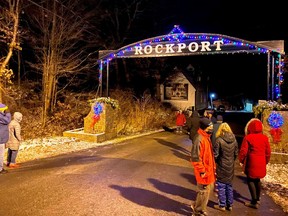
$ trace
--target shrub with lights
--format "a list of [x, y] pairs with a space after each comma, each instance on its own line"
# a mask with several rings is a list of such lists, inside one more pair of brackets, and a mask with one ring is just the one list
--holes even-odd
[[256, 117], [260, 115], [264, 114], [264, 112], [269, 112], [273, 110], [281, 111], [286, 110], [288, 110], [288, 105], [286, 104], [282, 104], [276, 101], [266, 101], [253, 107], [253, 110], [254, 114]]

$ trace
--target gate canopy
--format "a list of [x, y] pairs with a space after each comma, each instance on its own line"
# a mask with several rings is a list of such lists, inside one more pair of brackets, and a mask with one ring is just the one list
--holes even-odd
[[284, 41], [267, 41], [253, 42], [234, 37], [227, 36], [227, 35], [207, 33], [185, 33], [180, 29], [178, 25], [175, 25], [172, 31], [168, 34], [155, 37], [136, 42], [116, 50], [99, 51], [99, 60], [102, 60], [104, 63], [115, 58], [130, 58], [153, 57], [180, 56], [197, 55], [237, 53], [265, 53], [272, 52], [280, 54], [284, 54]]
[[142, 40], [128, 45], [116, 50], [103, 50], [99, 51], [99, 57], [98, 61], [99, 65], [99, 84], [101, 92], [100, 93], [102, 96], [102, 77], [103, 65], [106, 64], [107, 80], [106, 89], [107, 87], [106, 97], [108, 94], [109, 62], [116, 58], [137, 58], [156, 57], [179, 56], [201, 55], [218, 54], [233, 54], [238, 53], [267, 54], [267, 100], [271, 100], [278, 99], [281, 95], [280, 86], [283, 81], [283, 64], [284, 66], [282, 55], [284, 55], [284, 40], [263, 41], [253, 42], [230, 36], [220, 34], [204, 33], [185, 33], [180, 29], [178, 25], [175, 25], [171, 32], [168, 34]]

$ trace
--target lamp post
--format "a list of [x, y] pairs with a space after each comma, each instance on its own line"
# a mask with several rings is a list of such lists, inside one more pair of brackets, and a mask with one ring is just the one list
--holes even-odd
[[215, 94], [214, 93], [210, 93], [210, 97], [211, 107], [213, 110], [213, 98], [215, 98]]

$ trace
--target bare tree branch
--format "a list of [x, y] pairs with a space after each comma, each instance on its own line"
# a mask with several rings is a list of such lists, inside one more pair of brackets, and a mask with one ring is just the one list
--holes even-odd
[[[38, 13], [34, 13], [30, 14], [31, 24], [31, 30], [34, 34], [33, 44], [35, 53], [37, 58], [35, 63], [29, 63], [33, 68], [42, 73], [43, 99], [43, 108], [42, 121], [45, 124], [47, 114], [53, 110], [57, 100], [58, 91], [63, 91], [67, 86], [77, 80], [75, 77], [81, 73], [87, 73], [95, 65], [96, 59], [95, 51], [90, 52], [92, 46], [89, 39], [91, 36], [90, 28], [88, 20], [94, 14], [88, 13], [80, 16], [81, 10], [80, 4], [78, 0], [69, 0], [65, 1], [53, 0], [48, 0], [41, 3], [37, 6]], [[57, 81], [62, 78], [66, 78], [66, 83], [61, 84]], [[94, 55], [93, 64], [91, 60]]]
[[1, 77], [0, 86], [0, 101], [2, 101], [2, 93], [4, 89], [3, 85], [7, 82], [11, 82], [11, 79], [13, 75], [13, 71], [9, 67], [9, 62], [12, 56], [14, 50], [21, 50], [19, 39], [19, 20], [20, 4], [20, 0], [6, 0], [1, 2], [0, 9], [0, 41], [1, 51], [1, 55], [4, 55], [0, 59], [0, 79]]

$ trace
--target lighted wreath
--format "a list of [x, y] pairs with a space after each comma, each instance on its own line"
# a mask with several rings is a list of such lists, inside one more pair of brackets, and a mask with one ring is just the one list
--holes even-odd
[[284, 124], [284, 120], [283, 116], [279, 113], [275, 112], [272, 112], [269, 116], [268, 118], [268, 122], [271, 127], [274, 128], [279, 128]]
[[109, 97], [102, 97], [98, 98], [90, 100], [89, 101], [90, 104], [94, 104], [93, 107], [93, 111], [94, 115], [92, 117], [92, 122], [90, 126], [92, 128], [94, 128], [94, 125], [100, 120], [100, 116], [103, 111], [103, 104], [110, 105], [112, 109], [119, 109], [119, 105], [117, 100], [112, 99]]
[[97, 102], [94, 106], [94, 108], [93, 106], [94, 114], [98, 116], [103, 112], [103, 107], [102, 109], [101, 103]]
[[284, 120], [283, 116], [279, 113], [275, 112], [273, 112], [269, 115], [268, 120], [269, 125], [273, 128], [270, 131], [271, 136], [272, 134], [273, 142], [277, 143], [281, 142], [281, 136], [283, 132], [281, 128], [280, 127], [284, 124]]
[[93, 105], [94, 116], [93, 114], [92, 119], [91, 128], [93, 128], [96, 123], [100, 120], [100, 115], [103, 111], [103, 108], [100, 102], [96, 102], [94, 106]]

